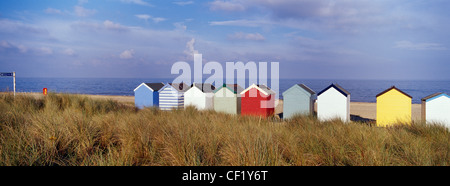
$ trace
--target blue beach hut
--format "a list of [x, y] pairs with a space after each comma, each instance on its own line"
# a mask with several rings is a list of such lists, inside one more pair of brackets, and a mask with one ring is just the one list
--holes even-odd
[[296, 84], [284, 92], [283, 93], [283, 119], [287, 119], [291, 118], [297, 114], [303, 114], [307, 115], [315, 113], [314, 112], [315, 92], [305, 85], [303, 84]]
[[159, 93], [158, 91], [165, 85], [162, 83], [143, 83], [138, 86], [138, 87], [134, 89], [135, 99], [135, 106], [141, 109], [145, 107], [151, 107], [153, 106], [158, 107], [159, 105]]

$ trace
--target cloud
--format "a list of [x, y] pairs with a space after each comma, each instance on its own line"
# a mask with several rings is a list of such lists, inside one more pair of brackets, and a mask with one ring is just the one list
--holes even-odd
[[23, 45], [19, 45], [5, 41], [1, 41], [0, 44], [0, 50], [8, 49], [12, 49], [20, 52], [21, 53], [26, 53], [28, 50], [28, 48]]
[[198, 54], [199, 53], [197, 49], [196, 51], [194, 46], [195, 44], [195, 38], [192, 38], [191, 40], [186, 43], [186, 47], [183, 53], [186, 54], [187, 59], [193, 59], [194, 54]]
[[175, 26], [176, 30], [180, 30], [183, 31], [187, 30], [187, 26], [182, 22], [177, 22], [173, 24]]
[[155, 17], [151, 19], [156, 23], [160, 23], [158, 22], [164, 21], [167, 19], [165, 18], [159, 17]]
[[[153, 59], [149, 61], [159, 60], [163, 61], [167, 61], [168, 59], [179, 60], [180, 57], [185, 56], [183, 52], [184, 51], [186, 42], [192, 38], [187, 36], [185, 32], [173, 29], [156, 29], [139, 27], [135, 27], [124, 25], [108, 20], [103, 22], [85, 21], [79, 21], [70, 23], [66, 23], [73, 29], [67, 34], [70, 34], [72, 38], [68, 39], [71, 45], [67, 45], [62, 49], [69, 48], [82, 48], [87, 49], [80, 51], [76, 50], [76, 54], [84, 58], [92, 56], [105, 56], [110, 60], [121, 60], [129, 58], [138, 59]], [[138, 56], [136, 56], [140, 50], [149, 51]], [[139, 60], [133, 60], [137, 63], [141, 63]], [[120, 32], [125, 29], [126, 33]]]
[[447, 50], [449, 49], [445, 47], [441, 44], [437, 43], [415, 43], [408, 41], [396, 41], [395, 44], [394, 48], [404, 49], [411, 50]]
[[9, 44], [9, 43], [5, 41], [1, 41], [0, 43], [0, 47], [5, 48], [11, 48], [11, 44]]
[[97, 12], [95, 9], [87, 9], [81, 6], [77, 6], [79, 5], [75, 6], [74, 5], [74, 9], [75, 15], [76, 15], [80, 17], [87, 17], [93, 15]]
[[121, 0], [121, 2], [132, 4], [135, 4], [144, 6], [153, 7], [153, 5], [149, 3], [142, 0]]
[[209, 4], [211, 10], [230, 11], [242, 11], [253, 7], [257, 7], [264, 12], [270, 12], [274, 17], [283, 18], [302, 18], [322, 16], [323, 17], [350, 16], [354, 16], [365, 12], [369, 12], [378, 6], [369, 0], [353, 0], [331, 1], [305, 0], [276, 0], [278, 1], [270, 0], [216, 0]]
[[277, 23], [271, 21], [265, 20], [254, 20], [241, 19], [237, 20], [219, 21], [213, 21], [208, 23], [212, 26], [236, 26], [253, 27], [258, 27], [266, 25], [270, 25], [277, 24]]
[[138, 18], [141, 19], [142, 19], [146, 21], [148, 21], [150, 18], [153, 22], [158, 23], [162, 21], [165, 21], [166, 19], [167, 18], [157, 17], [152, 17], [151, 15], [143, 14], [134, 15]]
[[48, 8], [44, 10], [45, 13], [50, 14], [62, 14], [62, 11], [58, 9]]
[[142, 19], [147, 21], [147, 20], [151, 18], [151, 16], [146, 14], [139, 14], [134, 16], [138, 17], [136, 18]]
[[[359, 32], [365, 28], [369, 28], [373, 26], [381, 28], [386, 28], [380, 26], [394, 23], [397, 20], [404, 20], [405, 16], [397, 14], [390, 10], [396, 10], [392, 7], [401, 7], [401, 3], [397, 1], [388, 3], [379, 1], [361, 0], [323, 1], [313, 0], [217, 0], [208, 4], [211, 11], [239, 12], [246, 11], [244, 19], [213, 21], [209, 23], [212, 25], [228, 25], [252, 27], [273, 26], [282, 26], [291, 28], [307, 30], [328, 31]], [[254, 19], [248, 17], [255, 17]]]
[[40, 47], [42, 48], [38, 48], [36, 51], [38, 55], [49, 55], [53, 54], [53, 50], [51, 48], [45, 47]]
[[13, 21], [6, 19], [0, 19], [0, 33], [23, 34], [21, 35], [48, 35], [49, 33], [47, 29], [42, 28], [29, 24], [24, 23], [17, 21]]
[[62, 54], [69, 55], [67, 56], [72, 56], [76, 55], [75, 51], [73, 49], [69, 48], [65, 49], [63, 52], [62, 50]]
[[133, 50], [135, 49], [129, 49], [131, 50], [126, 50], [121, 53], [119, 57], [121, 58], [119, 59], [130, 59], [134, 58], [135, 51]]
[[249, 33], [237, 32], [233, 34], [228, 36], [229, 39], [234, 40], [247, 40], [260, 41], [264, 41], [265, 39], [265, 37], [258, 33]]
[[[1, 41], [0, 42], [0, 51], [2, 52], [6, 52], [12, 54], [17, 54], [21, 56], [25, 56], [26, 55], [23, 54], [27, 54], [26, 56], [47, 56], [52, 55], [54, 54], [54, 50], [51, 48], [46, 46], [38, 47], [28, 47], [22, 44], [18, 44], [14, 42], [10, 42], [3, 40]], [[68, 48], [64, 50], [59, 53], [70, 56], [75, 56], [76, 52], [72, 49]]]
[[129, 28], [118, 23], [115, 23], [109, 20], [105, 20], [102, 24], [95, 22], [85, 22], [81, 21], [75, 22], [71, 24], [71, 27], [76, 30], [90, 31], [101, 32], [107, 30], [107, 31], [120, 32], [125, 32], [129, 31]]
[[192, 1], [176, 1], [172, 3], [178, 5], [180, 6], [183, 6], [195, 3]]
[[127, 31], [128, 29], [127, 27], [123, 26], [118, 23], [115, 23], [111, 21], [107, 20], [106, 19], [103, 23], [104, 28], [109, 29], [107, 30], [122, 31]]
[[210, 10], [214, 10], [214, 11], [218, 10], [225, 11], [243, 11], [246, 9], [244, 4], [243, 3], [227, 1], [217, 0], [216, 1], [209, 3], [210, 7]]

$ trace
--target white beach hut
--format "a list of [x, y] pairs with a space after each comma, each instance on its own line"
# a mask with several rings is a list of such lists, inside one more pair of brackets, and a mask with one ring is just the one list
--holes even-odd
[[338, 118], [345, 122], [350, 121], [350, 93], [337, 84], [332, 84], [317, 94], [317, 113], [318, 119], [323, 121]]
[[191, 88], [187, 90], [184, 94], [184, 106], [185, 108], [189, 106], [195, 106], [198, 110], [213, 109], [214, 107], [214, 92], [215, 88], [212, 84], [208, 84], [194, 83], [191, 87]]
[[422, 99], [422, 120], [427, 122], [428, 123], [436, 123], [441, 124], [449, 128], [450, 128], [450, 96], [445, 93], [436, 93], [423, 98]]

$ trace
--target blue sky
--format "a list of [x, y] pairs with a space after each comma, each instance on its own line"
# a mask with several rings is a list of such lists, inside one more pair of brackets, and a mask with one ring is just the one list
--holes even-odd
[[207, 1], [191, 0], [41, 0], [0, 1], [0, 71], [16, 71], [18, 75], [25, 77], [101, 77], [158, 78], [175, 77], [170, 75], [171, 65], [178, 61], [193, 62], [192, 53], [202, 53], [204, 61], [231, 62], [279, 62], [280, 78], [334, 79], [450, 79], [450, 11], [450, 1], [446, 0], [298, 0], [214, 0]]

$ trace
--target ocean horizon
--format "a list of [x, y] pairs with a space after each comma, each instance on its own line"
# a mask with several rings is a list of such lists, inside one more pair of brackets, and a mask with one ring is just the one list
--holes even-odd
[[[309, 87], [317, 93], [324, 89], [332, 83], [336, 83], [340, 85], [345, 89], [351, 93], [351, 102], [376, 102], [376, 95], [392, 86], [395, 86], [406, 93], [412, 96], [412, 103], [420, 103], [422, 98], [434, 93], [439, 92], [450, 93], [450, 80], [366, 80], [322, 79], [279, 79], [279, 85], [277, 93], [279, 99], [282, 99], [282, 93], [293, 85], [302, 83]], [[161, 82], [163, 83], [172, 82], [175, 78], [42, 78], [16, 77], [16, 92], [42, 92], [43, 88], [47, 88], [49, 92], [81, 94], [106, 95], [110, 95], [133, 96], [135, 88], [143, 82]], [[13, 82], [11, 77], [0, 78], [0, 92], [13, 91]], [[268, 87], [272, 87], [270, 78], [267, 82]], [[244, 88], [249, 87], [247, 78], [246, 83], [247, 84]]]

